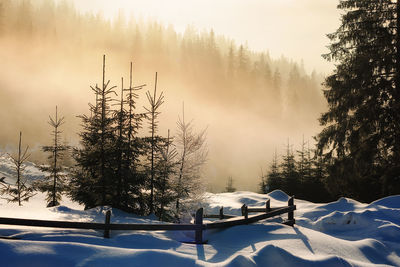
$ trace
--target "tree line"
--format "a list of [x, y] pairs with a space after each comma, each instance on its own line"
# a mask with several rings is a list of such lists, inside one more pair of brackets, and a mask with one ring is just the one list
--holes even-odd
[[327, 202], [335, 199], [328, 190], [324, 182], [327, 176], [326, 164], [324, 163], [323, 158], [317, 154], [315, 148], [310, 147], [309, 142], [305, 142], [304, 137], [299, 150], [294, 151], [292, 146], [288, 140], [285, 150], [279, 159], [276, 149], [270, 164], [265, 175], [261, 169], [259, 189], [260, 193], [267, 193], [278, 189], [283, 191], [290, 195], [294, 195], [298, 198], [308, 200], [314, 202]]
[[[158, 78], [155, 74], [154, 90], [146, 92], [148, 103], [144, 112], [138, 112], [136, 107], [139, 94], [146, 85], [134, 85], [132, 77], [132, 62], [130, 66], [130, 75], [128, 85], [124, 85], [123, 77], [120, 86], [112, 86], [110, 81], [106, 77], [106, 59], [103, 55], [102, 82], [91, 87], [95, 97], [94, 103], [89, 105], [90, 114], [81, 115], [83, 131], [79, 133], [81, 146], [72, 148], [60, 142], [61, 128], [65, 121], [63, 117], [59, 116], [57, 106], [55, 117], [49, 116], [49, 123], [52, 128], [52, 145], [42, 147], [43, 151], [48, 153], [49, 164], [39, 167], [47, 175], [42, 181], [28, 182], [22, 177], [23, 164], [29, 156], [27, 147], [23, 151], [21, 144], [22, 133], [20, 133], [18, 153], [16, 157], [12, 156], [17, 172], [16, 184], [10, 184], [3, 180], [1, 182], [2, 188], [0, 192], [8, 201], [21, 203], [33, 196], [35, 190], [47, 193], [47, 206], [52, 207], [60, 204], [62, 194], [67, 194], [73, 200], [85, 206], [86, 209], [107, 205], [140, 215], [156, 214], [161, 220], [179, 220], [180, 215], [187, 210], [188, 206], [197, 199], [203, 188], [201, 177], [201, 169], [207, 158], [206, 137], [206, 130], [198, 132], [194, 130], [193, 122], [185, 120], [184, 111], [177, 121], [177, 136], [171, 136], [170, 131], [164, 136], [160, 134], [158, 129], [160, 108], [164, 103], [164, 93], [158, 91]], [[75, 161], [73, 167], [67, 169], [60, 161], [70, 149]], [[148, 136], [139, 136], [139, 131], [148, 128]]]
[[261, 116], [290, 114], [292, 110], [296, 110], [297, 114], [307, 117], [321, 111], [325, 105], [320, 86], [321, 76], [315, 72], [308, 74], [303, 66], [284, 57], [272, 59], [267, 51], [258, 52], [252, 51], [244, 44], [237, 44], [231, 39], [215, 34], [213, 30], [199, 31], [190, 25], [183, 33], [177, 33], [173, 28], [151, 20], [147, 21], [132, 16], [128, 17], [121, 11], [113, 21], [109, 21], [100, 14], [80, 14], [69, 1], [61, 1], [45, 0], [41, 1], [21, 0], [0, 0], [0, 37], [40, 47], [46, 46], [46, 56], [50, 58], [52, 49], [72, 55], [83, 56], [88, 51], [96, 50], [103, 51], [118, 51], [122, 58], [135, 58], [135, 63], [147, 70], [156, 64], [166, 77], [172, 76], [183, 85], [190, 85], [190, 89], [198, 98], [216, 102], [220, 105], [241, 107], [250, 109], [256, 104]]

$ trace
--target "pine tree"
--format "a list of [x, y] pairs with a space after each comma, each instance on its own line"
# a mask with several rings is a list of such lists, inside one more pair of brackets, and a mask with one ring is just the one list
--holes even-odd
[[[303, 152], [303, 169], [302, 173], [300, 177], [301, 188], [301, 192], [297, 195], [303, 199], [315, 202], [323, 202], [333, 200], [330, 195], [327, 191], [324, 184], [325, 178], [324, 168], [324, 164], [321, 157], [316, 154], [312, 156], [313, 151], [310, 149], [308, 141], [306, 144], [303, 140], [302, 150]], [[300, 152], [298, 155], [302, 158]], [[305, 147], [307, 143], [307, 149]]]
[[265, 175], [264, 174], [262, 167], [260, 168], [261, 170], [259, 186], [259, 193], [264, 194], [268, 193], [269, 189], [268, 191], [267, 180], [267, 176]]
[[249, 63], [248, 52], [246, 48], [242, 45], [241, 44], [237, 53], [238, 69], [240, 74], [243, 78], [247, 78]]
[[288, 142], [286, 150], [286, 155], [282, 155], [282, 162], [280, 165], [281, 170], [281, 174], [283, 181], [283, 188], [282, 188], [287, 194], [291, 195], [295, 194], [300, 191], [299, 190], [299, 176], [296, 167], [296, 161], [291, 147], [289, 141]]
[[144, 215], [146, 212], [146, 207], [145, 198], [143, 194], [143, 185], [145, 182], [145, 175], [140, 170], [140, 158], [143, 154], [144, 146], [142, 138], [137, 136], [139, 130], [142, 126], [142, 121], [144, 117], [144, 114], [136, 112], [136, 104], [138, 97], [137, 92], [147, 85], [143, 84], [137, 86], [133, 86], [133, 66], [131, 61], [130, 66], [130, 71], [129, 88], [123, 90], [128, 93], [127, 94], [125, 103], [128, 105], [127, 114], [126, 128], [125, 132], [126, 136], [125, 138], [127, 143], [126, 148], [125, 155], [122, 162], [122, 169], [125, 171], [122, 182], [122, 191], [121, 206], [126, 208], [127, 210], [135, 212], [135, 213]]
[[227, 186], [226, 184], [225, 191], [228, 192], [235, 192], [236, 190], [236, 189], [233, 185], [234, 180], [233, 180], [232, 176], [229, 176], [227, 182]]
[[307, 152], [305, 148], [306, 143], [304, 141], [304, 135], [303, 137], [301, 146], [301, 150], [298, 150], [296, 151], [299, 159], [298, 160], [296, 163], [297, 163], [297, 171], [299, 175], [299, 177], [301, 181], [304, 180], [306, 174], [307, 156], [306, 154]]
[[155, 178], [156, 170], [155, 172], [156, 156], [156, 147], [164, 140], [159, 136], [157, 136], [158, 124], [158, 117], [160, 113], [159, 109], [164, 102], [164, 97], [162, 91], [157, 97], [157, 71], [155, 77], [155, 85], [153, 95], [147, 90], [146, 95], [150, 106], [149, 108], [145, 107], [147, 113], [147, 117], [149, 121], [149, 128], [151, 136], [148, 141], [150, 142], [150, 154], [148, 158], [150, 162], [150, 193], [149, 202], [150, 214], [154, 212], [154, 185], [156, 177]]
[[40, 170], [44, 172], [50, 174], [44, 179], [46, 180], [36, 182], [35, 185], [41, 192], [47, 192], [47, 207], [51, 207], [59, 205], [61, 199], [61, 195], [66, 189], [65, 173], [65, 169], [62, 165], [61, 161], [64, 153], [69, 149], [69, 146], [61, 144], [60, 137], [61, 132], [60, 128], [65, 122], [64, 117], [58, 117], [58, 111], [56, 106], [55, 118], [49, 117], [49, 125], [53, 128], [52, 132], [53, 140], [53, 144], [49, 146], [43, 146], [42, 149], [45, 152], [50, 153], [49, 157], [48, 157], [50, 165], [44, 165], [40, 167]]
[[235, 75], [236, 64], [235, 49], [233, 43], [231, 43], [229, 49], [229, 51], [227, 57], [227, 77], [228, 81], [232, 81], [234, 79]]
[[193, 123], [185, 121], [184, 108], [183, 110], [182, 119], [179, 117], [177, 124], [178, 126], [177, 143], [179, 162], [178, 160], [179, 168], [177, 172], [174, 188], [176, 194], [175, 215], [177, 219], [185, 207], [182, 207], [182, 201], [189, 198], [195, 199], [197, 197], [195, 194], [200, 192], [202, 183], [201, 178], [201, 168], [207, 160], [207, 152], [205, 144], [206, 136], [206, 129], [197, 133], [194, 132]]
[[[327, 165], [324, 161], [324, 157], [317, 152], [319, 151], [315, 151], [313, 158], [311, 158], [311, 173], [310, 177], [307, 181], [309, 188], [310, 189], [306, 191], [307, 197], [306, 199], [315, 202], [326, 202], [334, 200], [338, 198], [332, 196], [327, 189], [326, 185], [327, 173], [326, 169]], [[331, 183], [327, 183], [336, 186], [340, 185], [333, 182]]]
[[116, 167], [116, 171], [117, 185], [115, 193], [115, 200], [113, 206], [122, 208], [121, 201], [122, 203], [122, 192], [123, 182], [125, 179], [126, 171], [123, 165], [123, 158], [124, 158], [127, 144], [125, 132], [126, 129], [125, 124], [128, 115], [124, 107], [125, 100], [124, 99], [124, 81], [121, 77], [121, 83], [120, 100], [118, 104], [120, 109], [116, 111], [114, 115], [117, 121], [116, 128], [115, 130], [117, 134], [117, 141], [115, 145]]
[[277, 103], [277, 106], [280, 108], [279, 111], [282, 107], [282, 97], [281, 93], [282, 87], [282, 80], [281, 75], [279, 69], [275, 69], [272, 79], [272, 96], [274, 103]]
[[306, 95], [304, 88], [304, 83], [302, 78], [300, 74], [299, 68], [297, 64], [294, 64], [290, 70], [287, 84], [288, 90], [287, 95], [287, 99], [289, 107], [294, 110], [301, 110], [301, 103], [300, 103], [302, 95]]
[[84, 115], [80, 116], [83, 122], [84, 132], [80, 133], [81, 141], [81, 149], [77, 149], [74, 156], [78, 167], [75, 173], [71, 179], [71, 196], [73, 200], [85, 205], [86, 208], [91, 208], [100, 205], [111, 205], [115, 193], [113, 189], [115, 173], [115, 155], [115, 149], [114, 145], [117, 139], [113, 126], [115, 119], [112, 115], [111, 104], [111, 95], [116, 93], [114, 91], [115, 86], [109, 87], [110, 81], [105, 82], [105, 56], [103, 56], [103, 65], [102, 86], [91, 87], [96, 96], [96, 101], [95, 105], [90, 105], [91, 116]]
[[16, 176], [16, 180], [15, 184], [8, 184], [3, 181], [4, 180], [0, 181], [2, 187], [0, 190], [0, 194], [2, 195], [6, 194], [7, 196], [3, 198], [10, 202], [18, 202], [18, 206], [22, 206], [22, 202], [27, 201], [33, 196], [35, 195], [33, 187], [29, 185], [27, 179], [24, 178], [23, 175], [25, 168], [24, 164], [30, 155], [28, 153], [29, 146], [28, 145], [24, 151], [21, 147], [22, 145], [22, 132], [20, 132], [19, 137], [18, 154], [15, 156], [9, 155], [12, 161], [15, 166]]
[[[329, 105], [329, 111], [323, 114], [319, 121], [324, 128], [318, 136], [318, 149], [324, 152], [324, 160], [330, 164], [329, 171], [330, 181], [341, 186], [332, 192], [335, 196], [346, 195], [360, 200], [369, 201], [388, 194], [400, 193], [400, 38], [400, 2], [387, 0], [377, 1], [353, 0], [342, 0], [337, 7], [345, 11], [342, 17], [340, 26], [335, 33], [328, 35], [331, 41], [329, 54], [325, 55], [326, 59], [337, 63], [333, 74], [326, 78], [325, 83], [327, 89], [324, 93]], [[333, 188], [333, 184], [328, 184], [328, 188]]]
[[168, 134], [163, 145], [158, 145], [157, 147], [158, 153], [156, 154], [158, 158], [156, 162], [155, 170], [157, 175], [160, 179], [155, 180], [154, 186], [156, 192], [154, 200], [154, 205], [156, 213], [160, 220], [171, 220], [172, 216], [169, 205], [173, 203], [175, 199], [175, 194], [173, 188], [172, 176], [176, 174], [177, 170], [178, 162], [176, 161], [177, 153], [176, 149], [173, 145], [173, 139], [170, 135], [170, 130], [168, 130]]
[[284, 190], [285, 185], [283, 184], [284, 180], [282, 179], [282, 175], [279, 168], [278, 160], [277, 151], [275, 150], [271, 164], [268, 172], [266, 178], [266, 180], [264, 188], [262, 188], [264, 193], [267, 193], [274, 190], [279, 189]]

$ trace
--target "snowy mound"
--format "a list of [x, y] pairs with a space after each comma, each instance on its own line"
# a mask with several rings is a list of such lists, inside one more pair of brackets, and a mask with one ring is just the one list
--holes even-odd
[[287, 194], [280, 190], [275, 190], [268, 194], [269, 197], [277, 201], [286, 201], [284, 202], [288, 201], [289, 197]]
[[[220, 230], [205, 231], [203, 238], [209, 242], [201, 246], [183, 242], [194, 240], [194, 231], [111, 231], [111, 238], [104, 240], [102, 231], [89, 230], [42, 228], [0, 225], [0, 253], [2, 260], [1, 266], [234, 266], [400, 266], [400, 196], [391, 196], [368, 204], [360, 203], [351, 199], [343, 198], [329, 204], [319, 204], [295, 199], [297, 207], [295, 213], [296, 225], [292, 227], [266, 220], [255, 224], [238, 226]], [[88, 210], [64, 198], [61, 207], [45, 208], [44, 195], [38, 194], [22, 207], [0, 201], [1, 216], [8, 217], [90, 222], [104, 222], [105, 213], [110, 207], [99, 207]], [[285, 206], [289, 196], [282, 191], [276, 190], [267, 195], [248, 192], [223, 193], [217, 194], [206, 193], [201, 204], [207, 213], [218, 214], [220, 208], [224, 207], [224, 214], [241, 215], [240, 207], [244, 204], [254, 207], [264, 207], [267, 198], [271, 199], [271, 207]], [[116, 209], [112, 209], [111, 223], [161, 223], [153, 217], [142, 217], [126, 213]], [[1, 175], [9, 175], [8, 163], [1, 163], [0, 168]], [[32, 164], [32, 173], [40, 173]]]
[[380, 199], [375, 201], [370, 204], [372, 205], [377, 205], [382, 206], [388, 208], [393, 208], [400, 209], [400, 195], [394, 195], [396, 196], [391, 196]]

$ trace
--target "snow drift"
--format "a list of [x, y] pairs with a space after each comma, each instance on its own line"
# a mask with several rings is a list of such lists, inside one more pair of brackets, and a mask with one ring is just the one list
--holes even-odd
[[[208, 244], [198, 245], [183, 243], [194, 239], [194, 231], [158, 231], [154, 232], [138, 231], [111, 231], [111, 239], [104, 239], [102, 231], [46, 228], [0, 225], [0, 254], [2, 259], [1, 266], [190, 266], [361, 266], [400, 266], [400, 196], [391, 196], [368, 204], [362, 203], [346, 198], [327, 204], [319, 204], [301, 200], [295, 200], [298, 209], [295, 211], [296, 225], [292, 227], [277, 223], [279, 219], [268, 220], [249, 225], [237, 226], [222, 230], [205, 231], [204, 238]], [[0, 217], [8, 217], [95, 222], [104, 222], [104, 216], [107, 206], [84, 211], [82, 207], [65, 198], [61, 206], [50, 208], [45, 207], [44, 195], [38, 194], [22, 207], [4, 201], [0, 202]], [[270, 198], [272, 207], [287, 205], [288, 196], [283, 191], [274, 191], [267, 195], [248, 192], [240, 192], [215, 194], [207, 193], [202, 204], [206, 213], [218, 214], [220, 206], [224, 206], [224, 213], [240, 215], [240, 207], [244, 204], [254, 207], [264, 207], [266, 198]], [[159, 223], [154, 216], [140, 217], [113, 209], [111, 221], [115, 223]], [[10, 167], [3, 161], [0, 165], [0, 176], [5, 176], [7, 181], [12, 181]], [[26, 174], [34, 179], [41, 175], [34, 165], [29, 165], [30, 172]]]

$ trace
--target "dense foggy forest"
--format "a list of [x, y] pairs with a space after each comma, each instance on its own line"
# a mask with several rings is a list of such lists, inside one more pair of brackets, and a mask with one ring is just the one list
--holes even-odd
[[[172, 26], [164, 25], [156, 21], [134, 17], [121, 11], [113, 21], [106, 20], [101, 14], [80, 14], [69, 1], [1, 1], [1, 56], [7, 64], [2, 65], [0, 105], [8, 112], [0, 114], [0, 122], [4, 127], [0, 134], [3, 147], [11, 149], [16, 142], [16, 132], [22, 130], [27, 141], [32, 147], [33, 159], [43, 157], [41, 153], [36, 153], [47, 138], [45, 119], [56, 103], [69, 122], [64, 132], [64, 139], [73, 145], [78, 144], [79, 119], [75, 116], [85, 113], [87, 104], [94, 98], [90, 94], [88, 79], [99, 77], [101, 55], [109, 51], [110, 80], [119, 81], [121, 74], [127, 76], [127, 63], [133, 61], [134, 84], [146, 84], [151, 87], [155, 71], [159, 73], [160, 86], [164, 91], [169, 104], [161, 116], [160, 128], [165, 131], [175, 123], [183, 101], [187, 107], [187, 113], [202, 127], [209, 126], [210, 163], [206, 169], [206, 177], [211, 183], [210, 191], [224, 188], [225, 178], [232, 175], [240, 188], [256, 190], [258, 181], [258, 170], [260, 165], [264, 166], [275, 148], [284, 150], [284, 141], [288, 136], [299, 141], [302, 135], [311, 136], [317, 127], [315, 120], [325, 105], [321, 89], [321, 76], [315, 72], [307, 74], [302, 63], [294, 62], [284, 57], [274, 59], [269, 56], [268, 51], [260, 52], [251, 51], [246, 44], [237, 44], [231, 39], [217, 35], [211, 30], [206, 31], [189, 26], [183, 33], [177, 33]], [[248, 183], [241, 179], [250, 173], [253, 183]], [[137, 106], [143, 106], [145, 97], [141, 97]], [[247, 136], [257, 136], [259, 141]], [[241, 151], [242, 155], [238, 155], [235, 151]]]

